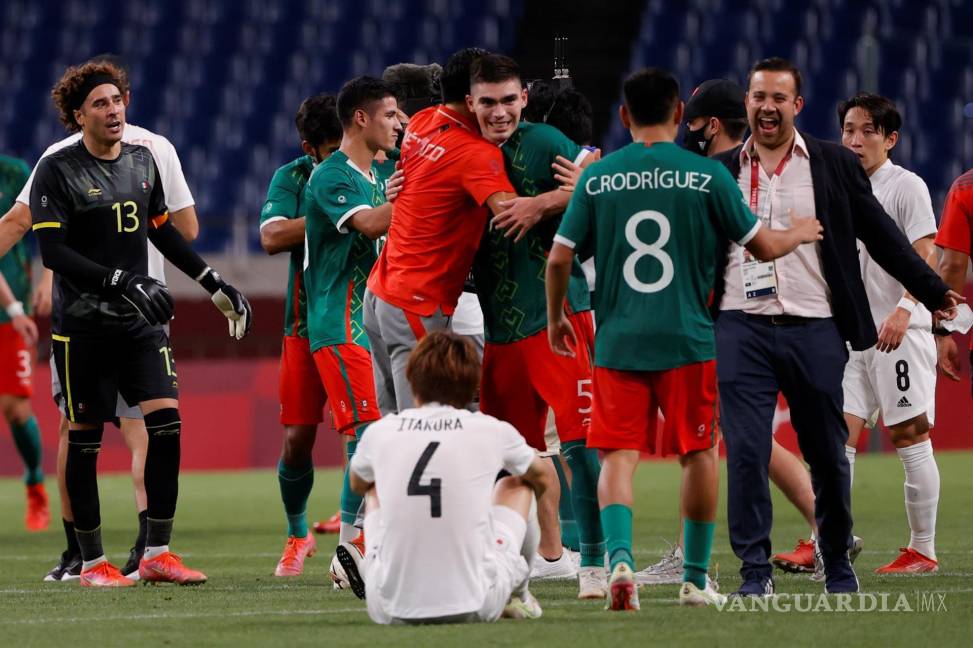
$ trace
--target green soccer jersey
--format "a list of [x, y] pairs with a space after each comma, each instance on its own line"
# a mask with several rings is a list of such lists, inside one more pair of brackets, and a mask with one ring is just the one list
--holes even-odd
[[715, 358], [713, 325], [707, 305], [713, 286], [720, 234], [742, 245], [752, 239], [760, 225], [743, 201], [739, 188], [723, 165], [666, 142], [648, 146], [635, 142], [589, 166], [582, 174], [555, 240], [574, 249], [593, 249], [596, 269], [595, 309], [596, 317], [595, 366], [621, 370], [658, 371]]
[[314, 169], [306, 188], [306, 253], [304, 275], [308, 297], [308, 325], [311, 351], [335, 344], [354, 343], [369, 349], [362, 321], [362, 302], [368, 276], [377, 257], [375, 243], [363, 234], [348, 226], [347, 220], [359, 211], [376, 207], [385, 203], [384, 184], [378, 180], [374, 162], [365, 174], [342, 151], [337, 151]]
[[[487, 228], [473, 267], [475, 283], [484, 318], [485, 341], [492, 343], [509, 343], [528, 337], [546, 328], [545, 273], [546, 262], [558, 224], [558, 219], [550, 218], [538, 224], [518, 243], [504, 236], [504, 231]], [[522, 122], [509, 140], [502, 145], [507, 175], [520, 196], [534, 196], [557, 188], [551, 165], [558, 155], [578, 162], [586, 151], [553, 127], [545, 124]], [[572, 313], [590, 310], [590, 295], [580, 263], [576, 260], [572, 270], [568, 293], [568, 307]]]
[[[313, 159], [306, 155], [298, 158], [278, 169], [272, 178], [260, 216], [260, 226], [278, 220], [305, 217], [304, 189], [314, 167]], [[300, 245], [290, 252], [288, 285], [285, 303], [284, 326], [284, 336], [308, 337], [307, 320], [307, 297], [303, 279], [304, 247]]]
[[[0, 258], [0, 271], [10, 287], [15, 299], [23, 303], [25, 310], [29, 313], [31, 302], [31, 258], [30, 247], [25, 240], [21, 238], [6, 255]], [[6, 213], [13, 205], [17, 196], [30, 176], [30, 167], [21, 159], [0, 155], [0, 214]], [[11, 320], [4, 310], [0, 309], [0, 323], [6, 323]]]

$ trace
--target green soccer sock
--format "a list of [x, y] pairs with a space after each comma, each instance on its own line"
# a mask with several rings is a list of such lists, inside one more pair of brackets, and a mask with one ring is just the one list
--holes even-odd
[[282, 459], [278, 462], [278, 478], [281, 495], [288, 523], [288, 535], [300, 538], [306, 537], [308, 532], [306, 513], [307, 502], [314, 482], [314, 471], [313, 466], [310, 462], [305, 466], [298, 468], [293, 468], [285, 465]]
[[574, 551], [580, 551], [580, 544], [577, 523], [575, 517], [571, 496], [571, 491], [562, 465], [558, 457], [554, 456], [552, 460], [559, 479], [560, 487], [559, 516], [561, 528], [561, 535], [562, 545]]
[[622, 504], [611, 504], [601, 509], [600, 515], [602, 524], [607, 540], [607, 550], [609, 554], [611, 570], [622, 561], [634, 570], [635, 566], [632, 551], [632, 525], [633, 517], [631, 508]]
[[683, 581], [692, 583], [701, 590], [705, 588], [715, 528], [715, 522], [698, 522], [686, 518], [684, 522], [684, 570]]
[[340, 510], [341, 522], [345, 524], [352, 525], [355, 523], [361, 504], [363, 497], [351, 491], [349, 473], [351, 462], [357, 447], [357, 438], [347, 441], [346, 452], [348, 466], [345, 470], [340, 498]]
[[[581, 555], [581, 567], [603, 566], [606, 547], [597, 495], [597, 486], [600, 474], [600, 466], [596, 450], [587, 448], [583, 440], [566, 442], [561, 448], [572, 472], [572, 482], [570, 490], [572, 506], [576, 517]], [[631, 543], [631, 523], [629, 523], [629, 547]]]
[[31, 415], [24, 423], [11, 422], [11, 429], [15, 445], [25, 465], [24, 481], [28, 485], [32, 485], [42, 483], [44, 479], [43, 471], [41, 465], [41, 446], [40, 431], [35, 417]]

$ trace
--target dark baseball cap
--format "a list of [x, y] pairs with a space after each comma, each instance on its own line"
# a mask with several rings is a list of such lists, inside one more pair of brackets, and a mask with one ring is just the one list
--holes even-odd
[[693, 92], [685, 108], [684, 117], [685, 121], [690, 121], [698, 117], [737, 118], [747, 117], [744, 103], [745, 92], [738, 84], [726, 79], [711, 79], [700, 84]]

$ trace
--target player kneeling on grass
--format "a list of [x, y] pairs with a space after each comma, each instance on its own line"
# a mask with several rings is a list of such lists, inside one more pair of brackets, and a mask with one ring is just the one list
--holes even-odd
[[189, 246], [171, 223], [156, 163], [148, 148], [121, 142], [126, 117], [120, 70], [110, 63], [90, 63], [68, 69], [53, 90], [55, 105], [66, 128], [82, 131], [82, 140], [46, 157], [38, 164], [30, 198], [30, 210], [44, 265], [54, 272], [52, 323], [53, 352], [58, 376], [64, 391], [69, 431], [66, 478], [83, 564], [80, 579], [83, 586], [129, 586], [135, 584], [106, 561], [101, 539], [97, 468], [104, 422], [114, 418], [118, 391], [127, 402], [139, 403], [149, 436], [144, 472], [147, 506], [147, 542], [138, 570], [141, 580], [187, 584], [205, 582], [206, 575], [186, 567], [168, 548], [177, 500], [181, 423], [178, 410], [178, 384], [169, 340], [163, 325], [173, 317], [173, 300], [164, 286], [146, 275], [148, 239], [175, 266], [198, 281], [212, 296], [213, 302], [229, 320], [230, 333], [240, 340], [249, 330], [251, 311], [245, 298], [220, 278]]
[[[464, 409], [477, 389], [481, 368], [476, 350], [468, 340], [444, 330], [426, 335], [412, 353], [405, 372], [418, 406], [386, 417], [371, 425], [362, 437], [350, 466], [350, 486], [366, 498], [365, 532], [367, 551], [364, 559], [347, 543], [338, 547], [338, 557], [357, 596], [367, 599], [369, 616], [379, 624], [456, 623], [493, 621], [499, 618], [540, 618], [542, 609], [528, 590], [528, 576], [539, 538], [534, 499], [554, 483], [542, 463], [515, 428], [492, 417]], [[496, 480], [502, 469], [510, 475]]]

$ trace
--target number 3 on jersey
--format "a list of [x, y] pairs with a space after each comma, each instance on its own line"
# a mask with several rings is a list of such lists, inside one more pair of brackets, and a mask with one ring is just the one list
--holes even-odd
[[430, 514], [433, 519], [442, 517], [441, 494], [441, 478], [432, 478], [426, 486], [420, 483], [424, 472], [432, 456], [440, 444], [437, 440], [428, 444], [419, 459], [411, 475], [407, 490], [407, 496], [430, 496]]
[[[672, 259], [662, 248], [669, 240], [671, 233], [670, 223], [664, 214], [654, 210], [644, 210], [636, 213], [629, 218], [625, 226], [625, 238], [634, 250], [626, 259], [623, 266], [623, 276], [628, 286], [637, 292], [644, 293], [654, 293], [665, 289], [672, 281], [674, 277], [674, 267]], [[636, 272], [636, 267], [639, 260], [650, 255], [662, 265], [662, 273], [658, 280], [651, 283], [646, 283], [638, 279]], [[639, 224], [646, 220], [653, 220], [658, 226], [660, 231], [658, 239], [653, 243], [647, 244], [638, 238], [637, 231]]]

